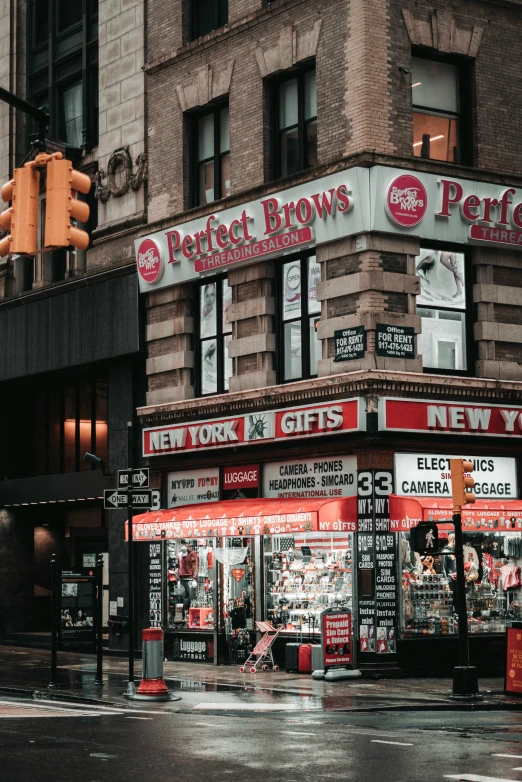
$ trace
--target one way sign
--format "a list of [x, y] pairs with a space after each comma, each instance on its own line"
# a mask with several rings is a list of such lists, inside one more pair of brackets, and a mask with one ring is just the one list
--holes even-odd
[[[160, 510], [160, 491], [148, 489], [140, 490], [133, 489], [130, 493], [132, 507], [136, 509], [145, 509]], [[129, 491], [124, 492], [115, 490], [104, 490], [104, 505], [105, 509], [115, 509], [127, 507], [129, 500]]]
[[[149, 468], [132, 469], [132, 487], [147, 488], [149, 484]], [[129, 470], [118, 470], [118, 488], [125, 489], [128, 487], [128, 478]]]

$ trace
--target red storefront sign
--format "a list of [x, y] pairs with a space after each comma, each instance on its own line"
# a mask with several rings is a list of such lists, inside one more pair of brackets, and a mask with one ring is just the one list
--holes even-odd
[[182, 506], [167, 510], [153, 511], [133, 517], [133, 534], [136, 541], [146, 541], [166, 538], [235, 537], [270, 534], [283, 534], [313, 531], [336, 532], [355, 532], [357, 527], [357, 497], [345, 497], [334, 500], [314, 499], [255, 499], [233, 500]]
[[147, 429], [143, 430], [143, 456], [150, 456], [226, 447], [246, 445], [262, 442], [283, 440], [365, 430], [366, 426], [364, 399], [352, 399], [343, 401], [271, 411], [264, 411], [243, 415]]
[[507, 652], [506, 669], [505, 688], [506, 692], [522, 695], [522, 623], [518, 622], [512, 627], [507, 629]]
[[259, 465], [248, 465], [239, 467], [227, 467], [223, 469], [223, 489], [228, 490], [250, 488], [257, 488], [259, 484]]
[[463, 404], [422, 400], [383, 398], [379, 400], [378, 426], [380, 430], [449, 434], [460, 434], [486, 436], [522, 437], [522, 407], [514, 406], [471, 404], [467, 403]]
[[325, 671], [328, 667], [340, 665], [352, 665], [351, 630], [351, 612], [348, 610], [343, 611], [327, 610], [321, 613], [322, 644], [323, 648], [323, 663]]

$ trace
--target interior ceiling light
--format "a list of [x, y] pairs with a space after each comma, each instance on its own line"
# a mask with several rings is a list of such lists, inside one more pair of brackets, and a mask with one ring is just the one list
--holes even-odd
[[[432, 137], [430, 137], [429, 141], [435, 141], [444, 138], [444, 134], [443, 134]], [[413, 147], [421, 146], [423, 142], [424, 141], [420, 141], [413, 144]]]
[[413, 84], [412, 83], [412, 88], [419, 86], [421, 86], [422, 82], [417, 82]]

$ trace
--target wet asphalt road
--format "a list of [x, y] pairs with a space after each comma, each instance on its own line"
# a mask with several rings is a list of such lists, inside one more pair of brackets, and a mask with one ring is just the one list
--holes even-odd
[[132, 780], [162, 779], [178, 782], [221, 782], [229, 778], [237, 782], [299, 782], [303, 780], [405, 782], [429, 782], [451, 778], [481, 782], [488, 780], [522, 780], [522, 726], [520, 713], [498, 712], [417, 712], [360, 714], [306, 710], [287, 712], [263, 711], [263, 703], [252, 703], [252, 710], [231, 712], [230, 697], [224, 692], [219, 711], [215, 700], [209, 709], [200, 700], [199, 705], [187, 703], [103, 706], [67, 706], [57, 703], [10, 700], [0, 696], [0, 777], [3, 782], [73, 782], [116, 782]]

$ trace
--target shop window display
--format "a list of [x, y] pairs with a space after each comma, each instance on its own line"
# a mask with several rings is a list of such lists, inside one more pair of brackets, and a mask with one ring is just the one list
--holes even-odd
[[[479, 526], [475, 532], [464, 532], [464, 560], [469, 633], [495, 633], [504, 632], [508, 621], [521, 618], [522, 580], [521, 575], [522, 553], [522, 540], [519, 532], [482, 532]], [[441, 530], [439, 534], [440, 552], [435, 556], [422, 556], [410, 550], [409, 533], [401, 533], [402, 585], [402, 629], [404, 637], [423, 635], [445, 635], [457, 633], [455, 535], [451, 532], [444, 534]], [[483, 522], [498, 528], [499, 524], [510, 525], [511, 521], [501, 520]]]
[[320, 614], [326, 608], [336, 606], [352, 607], [352, 535], [333, 533], [303, 533], [293, 536], [282, 536], [265, 537], [265, 571], [266, 617], [275, 626], [282, 626], [284, 631], [313, 634], [319, 627]]
[[194, 628], [213, 629], [214, 625], [213, 590], [215, 561], [212, 541], [208, 542], [203, 540], [194, 541], [177, 540], [168, 542], [168, 588], [168, 608], [167, 629]]

